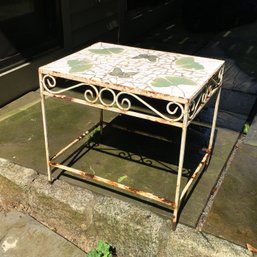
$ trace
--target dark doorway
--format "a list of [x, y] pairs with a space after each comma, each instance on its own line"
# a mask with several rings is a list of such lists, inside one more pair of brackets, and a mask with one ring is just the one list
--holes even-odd
[[158, 0], [160, 1], [153, 0], [127, 0], [127, 10], [130, 11], [142, 8], [154, 8], [154, 7], [164, 3], [168, 1], [166, 0]]
[[58, 0], [11, 0], [7, 1], [0, 1], [0, 46], [1, 44], [0, 53], [0, 72], [10, 68], [21, 63], [29, 60], [33, 57], [60, 45], [61, 34], [60, 25], [59, 27], [60, 18]]

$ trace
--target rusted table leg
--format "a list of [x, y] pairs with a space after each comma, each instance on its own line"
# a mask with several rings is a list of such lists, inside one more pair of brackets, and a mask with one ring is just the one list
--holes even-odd
[[214, 138], [216, 126], [218, 111], [220, 99], [221, 87], [218, 90], [217, 97], [216, 99], [214, 111], [212, 124], [211, 131], [210, 140], [209, 138], [208, 152], [209, 154], [208, 159], [206, 163], [206, 165], [208, 165], [210, 160], [211, 153], [212, 151]]
[[53, 182], [52, 177], [50, 163], [49, 147], [48, 140], [47, 122], [46, 119], [45, 101], [45, 95], [43, 94], [44, 90], [42, 76], [42, 74], [39, 74], [40, 95], [41, 97], [41, 107], [43, 124], [44, 140], [45, 144], [46, 162], [47, 168], [48, 180], [51, 184]]
[[184, 112], [182, 129], [181, 140], [180, 152], [179, 157], [179, 161], [177, 178], [175, 196], [175, 206], [174, 208], [172, 221], [173, 225], [173, 230], [177, 229], [176, 228], [178, 216], [178, 213], [180, 205], [180, 190], [182, 174], [184, 161], [185, 148], [186, 142], [187, 128], [188, 118], [188, 114], [189, 106], [187, 105], [185, 105]]

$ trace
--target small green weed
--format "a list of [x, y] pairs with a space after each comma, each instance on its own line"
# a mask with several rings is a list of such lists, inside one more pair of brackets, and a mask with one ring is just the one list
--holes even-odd
[[247, 134], [248, 133], [250, 128], [250, 125], [247, 121], [244, 125], [243, 130], [243, 134]]
[[112, 253], [113, 251], [112, 247], [107, 243], [101, 240], [99, 240], [97, 245], [95, 249], [91, 250], [87, 255], [87, 257], [113, 257]]
[[128, 177], [129, 176], [125, 175], [123, 176], [122, 176], [118, 178], [118, 182], [120, 183], [124, 180], [128, 178]]

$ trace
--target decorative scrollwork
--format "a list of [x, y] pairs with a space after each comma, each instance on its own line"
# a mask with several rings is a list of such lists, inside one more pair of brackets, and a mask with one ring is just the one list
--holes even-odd
[[213, 92], [213, 90], [217, 87], [213, 87], [213, 85], [208, 85], [205, 89], [205, 90], [202, 95], [201, 98], [201, 103], [205, 103], [211, 96]]
[[196, 101], [194, 100], [189, 108], [189, 118], [190, 120], [193, 119], [193, 118], [198, 110], [199, 107], [202, 102], [202, 98], [204, 97], [199, 97]]
[[152, 166], [153, 165], [153, 161], [150, 159], [141, 155], [129, 152], [128, 152], [123, 151], [118, 154], [121, 158], [140, 163], [150, 166]]
[[85, 100], [88, 102], [92, 104], [97, 102], [97, 101], [99, 97], [99, 95], [97, 87], [93, 85], [89, 85], [88, 84], [89, 88], [85, 90], [84, 95]]
[[224, 69], [222, 67], [213, 79], [212, 77], [209, 83], [205, 88], [201, 94], [195, 99], [192, 102], [189, 108], [189, 119], [192, 120], [202, 107], [211, 97], [221, 85], [222, 83], [223, 73]]
[[[184, 115], [184, 107], [182, 104], [175, 102], [168, 102], [166, 106], [166, 114], [158, 110], [158, 108], [151, 105], [139, 96], [135, 94], [127, 92], [116, 92], [115, 90], [108, 88], [104, 88], [93, 85], [88, 85], [84, 83], [80, 83], [58, 90], [53, 90], [56, 86], [56, 80], [54, 76], [48, 75], [44, 75], [41, 82], [43, 86], [44, 90], [53, 95], [57, 95], [79, 87], [86, 87], [84, 94], [84, 100], [88, 103], [92, 105], [98, 103], [105, 107], [113, 107], [117, 108], [123, 112], [131, 110], [132, 108], [131, 98], [133, 98], [139, 102], [145, 107], [150, 110], [153, 114], [158, 116], [165, 120], [172, 122], [178, 122], [182, 120]], [[111, 97], [107, 102], [104, 96], [107, 92]]]
[[[171, 115], [175, 115], [180, 113], [176, 119], [174, 119], [174, 121], [178, 121], [182, 119], [184, 114], [184, 109], [182, 104], [173, 102], [169, 102], [166, 106], [166, 108], [167, 112]], [[173, 106], [173, 110], [171, 109]]]
[[[116, 100], [116, 96], [114, 91], [112, 89], [106, 88], [102, 88], [99, 93], [99, 100], [101, 103], [103, 105], [107, 107], [111, 107], [115, 104]], [[106, 92], [110, 93], [112, 97], [112, 101], [109, 103], [106, 102], [102, 96], [104, 92]]]
[[130, 96], [134, 95], [132, 94], [121, 92], [120, 91], [117, 95], [116, 101], [117, 99], [117, 104], [118, 108], [122, 110], [122, 111], [126, 111], [130, 110], [131, 106], [131, 101], [130, 99], [126, 97], [121, 99], [120, 103], [119, 101], [119, 97], [120, 97], [125, 94], [126, 95], [132, 95]]
[[48, 75], [44, 75], [41, 81], [42, 84], [45, 91], [46, 90], [48, 93], [53, 94], [60, 94], [68, 91], [79, 87], [87, 85], [84, 83], [79, 83], [69, 87], [63, 88], [65, 89], [57, 90], [51, 90], [56, 87], [56, 80], [54, 76]]
[[219, 85], [221, 85], [223, 79], [224, 71], [224, 65], [219, 71], [218, 75]]
[[[166, 105], [166, 110], [168, 113], [169, 114], [173, 116], [174, 117], [169, 117], [165, 115], [159, 111], [151, 105], [145, 101], [140, 97], [137, 95], [131, 93], [125, 92], [119, 92], [117, 95], [116, 100], [116, 104], [120, 110], [126, 111], [130, 110], [131, 106], [132, 106], [131, 103], [130, 99], [126, 97], [124, 98], [119, 102], [119, 98], [123, 95], [131, 96], [132, 97], [137, 100], [150, 110], [155, 114], [164, 119], [173, 122], [180, 121], [182, 118], [184, 114], [184, 108], [182, 104], [174, 102], [168, 102], [167, 107]], [[173, 108], [175, 109], [171, 110], [171, 106], [175, 107]], [[125, 104], [128, 106], [124, 107], [124, 105]]]
[[[84, 93], [84, 97], [86, 101], [91, 104], [95, 104], [99, 101], [103, 106], [108, 107], [116, 107], [123, 112], [126, 111], [131, 111], [132, 105], [130, 97], [135, 99], [148, 109], [152, 111], [156, 115], [164, 119], [169, 121], [174, 122], [182, 120], [184, 113], [184, 108], [182, 104], [174, 102], [168, 102], [166, 106], [166, 110], [170, 117], [162, 113], [154, 107], [148, 103], [139, 96], [132, 93], [126, 92], [117, 92], [117, 93], [113, 90], [109, 88], [100, 88], [100, 89], [93, 85], [87, 85], [87, 88]], [[104, 93], [108, 92], [111, 96], [108, 103], [104, 97]]]
[[210, 98], [214, 92], [216, 88], [217, 87], [213, 87], [213, 85], [208, 85], [202, 93], [202, 94], [192, 101], [192, 102], [189, 108], [189, 119], [192, 120], [199, 111], [203, 104], [205, 104]]
[[43, 75], [42, 82], [45, 89], [52, 88], [54, 88], [56, 85], [56, 81], [55, 77], [54, 77], [50, 75], [45, 75], [44, 77]]

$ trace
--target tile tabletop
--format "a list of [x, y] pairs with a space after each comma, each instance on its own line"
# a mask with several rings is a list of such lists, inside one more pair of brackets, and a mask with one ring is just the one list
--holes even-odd
[[169, 100], [173, 97], [184, 99], [190, 99], [194, 97], [221, 68], [224, 64], [223, 60], [214, 59], [153, 50], [108, 43], [98, 42], [88, 47], [56, 61], [39, 68], [39, 72], [46, 74], [75, 80], [95, 85], [158, 98]]

